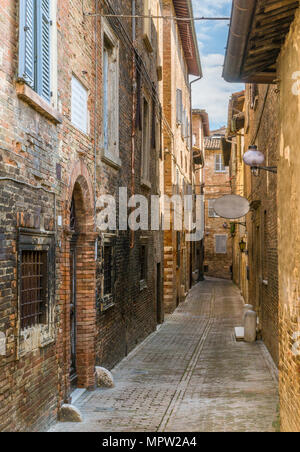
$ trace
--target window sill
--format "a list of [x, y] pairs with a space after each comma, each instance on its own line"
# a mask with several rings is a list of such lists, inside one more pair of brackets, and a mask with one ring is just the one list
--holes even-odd
[[147, 53], [153, 53], [153, 49], [154, 50], [150, 39], [148, 35], [149, 34], [145, 34], [143, 37], [143, 41], [147, 51], [149, 52]]
[[27, 84], [17, 82], [16, 86], [16, 90], [18, 97], [30, 105], [34, 109], [42, 115], [48, 119], [56, 124], [61, 124], [63, 119], [62, 120], [62, 115], [44, 100], [31, 88]]
[[122, 163], [120, 158], [113, 155], [109, 153], [104, 151], [104, 152], [101, 159], [103, 162], [111, 166], [115, 169], [119, 170], [121, 167], [121, 165]]
[[113, 297], [108, 297], [107, 299], [103, 299], [101, 302], [101, 313], [103, 313], [107, 311], [115, 306], [115, 301], [114, 303]]
[[142, 186], [148, 189], [149, 190], [151, 190], [152, 186], [151, 182], [150, 182], [147, 180], [142, 178], [141, 181], [141, 186]]
[[140, 292], [141, 292], [146, 289], [148, 288], [147, 282], [145, 280], [141, 280], [143, 281], [140, 281]]

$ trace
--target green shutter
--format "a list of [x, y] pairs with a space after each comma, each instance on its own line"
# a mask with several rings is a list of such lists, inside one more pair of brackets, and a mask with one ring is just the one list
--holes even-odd
[[20, 0], [20, 13], [19, 36], [19, 78], [25, 81], [29, 85], [34, 89], [35, 69], [34, 59], [35, 51], [35, 9], [34, 0]]
[[51, 37], [50, 5], [50, 0], [37, 0], [37, 93], [49, 102], [51, 97], [51, 57], [50, 53]]

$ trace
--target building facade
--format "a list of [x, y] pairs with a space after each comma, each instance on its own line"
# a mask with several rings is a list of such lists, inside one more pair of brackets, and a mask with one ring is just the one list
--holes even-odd
[[229, 174], [229, 166], [225, 167], [221, 144], [222, 138], [225, 138], [226, 127], [215, 132], [211, 132], [211, 136], [205, 138], [205, 158], [204, 181], [205, 209], [205, 228], [204, 251], [204, 274], [211, 277], [231, 279], [232, 275], [232, 240], [229, 230], [225, 227], [224, 218], [220, 218], [216, 213], [214, 209], [214, 202], [223, 196], [231, 193]]
[[[298, 238], [299, 224], [299, 185], [297, 181], [300, 173], [298, 149], [299, 132], [296, 126], [299, 116], [299, 42], [300, 14], [298, 2], [286, 2], [282, 4], [274, 4], [271, 10], [267, 8], [264, 1], [253, 2], [234, 1], [224, 72], [225, 80], [233, 82], [242, 81], [248, 83], [246, 99], [252, 109], [250, 120], [253, 134], [246, 146], [257, 144], [265, 154], [267, 171], [261, 169], [256, 180], [248, 169], [246, 183], [258, 196], [261, 192], [262, 202], [252, 204], [252, 222], [247, 222], [248, 232], [252, 235], [256, 250], [263, 246], [265, 254], [258, 253], [259, 260], [251, 265], [251, 261], [249, 289], [254, 295], [261, 323], [268, 315], [266, 341], [276, 361], [276, 350], [273, 344], [278, 333], [279, 341], [279, 382], [281, 431], [286, 432], [300, 432], [300, 357], [299, 342], [300, 332], [299, 279], [299, 242]], [[263, 309], [261, 305], [262, 295], [267, 298], [272, 310], [267, 314], [262, 313]], [[273, 306], [276, 295], [278, 289], [278, 306]], [[278, 332], [275, 316], [278, 309]], [[276, 271], [277, 259], [278, 254], [278, 271]], [[253, 256], [258, 254], [254, 251]]]
[[[149, 200], [151, 195], [161, 194], [164, 188], [163, 173], [164, 159], [162, 129], [162, 73], [163, 23], [147, 18], [130, 21], [104, 15], [161, 13], [163, 6], [160, 0], [139, 2], [125, 1], [72, 1], [50, 0], [42, 1], [7, 1], [1, 5], [0, 97], [2, 106], [0, 118], [0, 342], [0, 431], [34, 431], [46, 429], [55, 419], [63, 403], [71, 402], [73, 388], [95, 389], [95, 365], [111, 368], [163, 321], [163, 276], [164, 256], [162, 232], [145, 230], [129, 231], [124, 221], [137, 205], [133, 200], [129, 210], [122, 200], [141, 193]], [[116, 202], [117, 219], [111, 218], [109, 231], [103, 228], [104, 212], [107, 204]]]
[[[210, 129], [208, 113], [204, 110], [197, 109], [193, 109], [192, 116], [192, 130], [193, 158], [194, 162], [193, 181], [194, 192], [197, 197], [201, 197], [201, 231], [200, 236], [197, 241], [191, 244], [192, 248], [193, 276], [193, 283], [203, 279], [204, 275], [204, 244], [205, 222], [205, 211], [204, 186], [205, 149], [204, 142], [206, 137], [210, 135]], [[197, 208], [195, 205], [195, 212]]]
[[[176, 196], [177, 202], [171, 203], [171, 229], [164, 234], [164, 304], [165, 312], [169, 313], [173, 311], [184, 298], [191, 285], [192, 273], [191, 248], [190, 243], [186, 241], [186, 236], [183, 227], [183, 220], [180, 224], [174, 225], [174, 213], [180, 214], [182, 210], [183, 196], [193, 192], [189, 192], [192, 182], [193, 158], [191, 141], [191, 87], [189, 81], [189, 75], [202, 76], [200, 60], [196, 35], [193, 23], [188, 23], [172, 21], [165, 21], [164, 28], [163, 79], [164, 83], [163, 96], [163, 110], [166, 123], [163, 128], [164, 133], [165, 169], [164, 175], [165, 179], [164, 193], [170, 197]], [[180, 17], [185, 18], [192, 17], [192, 1], [173, 0], [163, 0], [163, 12], [164, 16]]]

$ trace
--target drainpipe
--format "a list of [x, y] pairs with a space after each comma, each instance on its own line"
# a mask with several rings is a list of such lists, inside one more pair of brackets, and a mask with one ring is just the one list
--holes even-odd
[[[95, 0], [95, 9], [96, 13], [95, 20], [95, 88], [94, 111], [94, 233], [97, 229], [96, 222], [96, 217], [97, 209], [96, 211], [97, 193], [97, 122], [98, 114], [97, 116], [98, 110], [98, 0]], [[95, 246], [96, 249], [96, 243]]]
[[[136, 91], [137, 87], [136, 76], [136, 64], [135, 60], [136, 56], [134, 51], [132, 54], [132, 116], [132, 141], [131, 172], [131, 195], [134, 196], [135, 192], [135, 148], [136, 128], [135, 130], [136, 124]], [[135, 17], [132, 17], [132, 41], [134, 47], [136, 37], [136, 21]], [[135, 245], [135, 233], [132, 229], [131, 232], [130, 249], [133, 249]], [[136, 1], [132, 0], [132, 15], [135, 16], [136, 11]]]
[[230, 27], [227, 46], [223, 76], [227, 82], [240, 82], [240, 76], [244, 61], [245, 53], [247, 47], [247, 43], [249, 35], [249, 30], [252, 23], [256, 7], [257, 0], [234, 0], [232, 8]]
[[[190, 82], [190, 142], [191, 162], [191, 169], [190, 173], [192, 190], [192, 194], [194, 194], [194, 182], [193, 178], [194, 170], [193, 149], [193, 111], [192, 96], [192, 92], [193, 84], [194, 84], [202, 79], [202, 74], [201, 76]], [[192, 275], [190, 275], [190, 280], [192, 281]], [[192, 254], [190, 258], [192, 262], [192, 258], [193, 260]], [[199, 269], [201, 275], [202, 269]], [[192, 266], [192, 272], [193, 270], [193, 264]], [[192, 282], [191, 284], [192, 287]]]

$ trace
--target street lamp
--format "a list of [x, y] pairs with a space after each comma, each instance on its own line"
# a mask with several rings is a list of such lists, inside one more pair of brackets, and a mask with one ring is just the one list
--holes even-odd
[[246, 165], [251, 167], [251, 170], [254, 175], [258, 177], [260, 170], [263, 170], [271, 172], [275, 174], [277, 174], [277, 167], [270, 167], [262, 166], [265, 162], [265, 157], [263, 153], [258, 150], [257, 146], [253, 145], [251, 145], [248, 150], [244, 155], [243, 160]]

